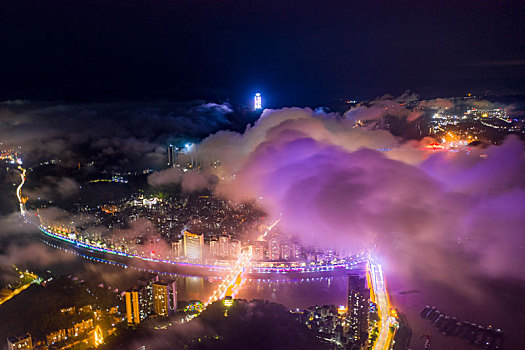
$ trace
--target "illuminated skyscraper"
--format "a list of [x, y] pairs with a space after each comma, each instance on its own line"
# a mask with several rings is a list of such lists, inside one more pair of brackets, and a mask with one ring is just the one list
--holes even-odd
[[256, 93], [254, 97], [254, 110], [258, 110], [262, 109], [262, 100], [261, 95], [260, 93]]
[[324, 251], [324, 259], [327, 261], [332, 261], [334, 258], [334, 251], [332, 249], [328, 249]]
[[184, 250], [184, 256], [191, 259], [200, 260], [202, 259], [203, 247], [204, 246], [203, 235], [197, 234], [192, 233], [188, 231], [185, 231], [183, 240]]
[[219, 254], [221, 258], [225, 258], [229, 256], [229, 251], [230, 239], [229, 235], [221, 235], [219, 238]]
[[235, 239], [234, 239], [230, 241], [230, 248], [229, 246], [230, 251], [229, 254], [231, 258], [237, 259], [241, 254], [241, 243], [239, 240]]
[[264, 259], [265, 257], [266, 243], [265, 241], [256, 241], [253, 248], [253, 259], [259, 261], [265, 260]]
[[269, 242], [269, 260], [279, 260], [280, 258], [280, 246], [279, 242], [276, 238], [272, 238]]
[[174, 257], [178, 257], [182, 255], [183, 255], [182, 242], [181, 240], [177, 240], [179, 241], [172, 242], [172, 253]]
[[219, 254], [219, 244], [217, 239], [211, 239], [210, 242], [210, 255], [213, 257], [217, 257]]
[[285, 243], [281, 245], [281, 259], [284, 260], [290, 260], [292, 256], [291, 247], [292, 246], [288, 243]]
[[348, 275], [348, 301], [347, 308], [348, 310], [347, 321], [349, 325], [348, 335], [354, 344], [364, 344], [368, 338], [369, 304], [370, 292], [367, 287], [366, 278], [362, 278], [358, 275]]
[[292, 247], [293, 247], [292, 250], [293, 259], [298, 260], [302, 259], [301, 258], [301, 246], [299, 243], [299, 242], [294, 241]]
[[8, 350], [29, 349], [33, 349], [31, 336], [28, 332], [24, 334], [18, 335], [7, 339], [7, 348]]
[[168, 282], [159, 281], [154, 283], [153, 284], [153, 311], [156, 315], [166, 317], [176, 312], [177, 306], [177, 291], [176, 282], [172, 281]]
[[153, 310], [153, 300], [152, 285], [151, 281], [147, 281], [141, 285], [133, 287], [131, 290], [125, 292], [126, 311], [128, 326], [131, 326], [139, 324], [151, 314]]

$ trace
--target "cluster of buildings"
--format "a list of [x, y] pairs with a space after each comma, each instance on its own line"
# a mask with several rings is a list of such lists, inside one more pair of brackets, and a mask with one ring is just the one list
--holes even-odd
[[280, 240], [279, 237], [273, 237], [267, 241], [258, 241], [254, 242], [253, 254], [255, 261], [262, 261], [266, 260], [273, 261], [298, 261], [302, 259], [302, 249], [300, 243], [296, 241]]
[[8, 350], [29, 349], [33, 349], [32, 336], [28, 333], [18, 335], [14, 336], [7, 339], [7, 348]]
[[501, 108], [481, 108], [469, 107], [464, 110], [452, 109], [454, 110], [441, 109], [434, 113], [429, 123], [430, 134], [440, 139], [442, 143], [457, 147], [469, 144], [476, 141], [481, 141], [490, 143], [498, 141], [505, 135], [509, 133], [525, 133], [525, 124], [523, 120], [509, 117], [505, 109]]
[[302, 246], [298, 241], [286, 239], [278, 235], [273, 236], [267, 240], [243, 241], [233, 238], [229, 235], [225, 234], [214, 236], [209, 239], [201, 234], [196, 234], [186, 230], [181, 239], [172, 243], [172, 257], [177, 258], [184, 258], [191, 261], [206, 261], [210, 262], [214, 260], [235, 260], [239, 258], [242, 249], [248, 249], [252, 251], [251, 259], [256, 265], [259, 263], [291, 263], [296, 262], [313, 264], [331, 262], [339, 259], [339, 254], [335, 250], [314, 248], [306, 250]]
[[126, 309], [126, 318], [128, 326], [132, 327], [136, 326], [142, 322], [147, 318], [151, 316], [160, 317], [168, 317], [177, 312], [177, 288], [175, 280], [163, 280], [156, 276], [151, 276], [151, 278], [145, 278], [138, 281], [137, 285], [123, 293], [123, 297], [125, 301]]
[[351, 349], [367, 349], [371, 344], [370, 335], [374, 332], [375, 322], [377, 318], [377, 311], [374, 303], [370, 302], [370, 293], [366, 278], [358, 275], [348, 275], [347, 306], [324, 305], [322, 306], [317, 305], [309, 308], [307, 310], [294, 312], [298, 316], [299, 320], [305, 323], [307, 327], [318, 332], [320, 338], [332, 343], [338, 348]]
[[258, 262], [275, 262], [291, 263], [298, 262], [311, 265], [316, 264], [323, 264], [336, 262], [351, 256], [353, 252], [350, 247], [340, 247], [337, 249], [326, 249], [314, 246], [304, 246], [298, 240], [287, 238], [285, 235], [275, 234], [264, 240], [257, 240], [249, 243], [253, 253], [252, 260]]
[[[116, 325], [122, 321], [117, 306], [104, 310], [88, 305], [79, 308], [71, 307], [60, 309], [60, 313], [68, 326], [47, 333], [43, 339], [33, 339], [30, 333], [26, 333], [7, 338], [7, 346], [8, 350], [21, 349], [33, 349], [37, 350], [60, 349], [86, 349], [95, 348], [103, 344], [104, 338], [113, 334], [117, 331]], [[103, 328], [108, 330], [103, 332]]]
[[[242, 248], [251, 250], [252, 261], [255, 265], [268, 266], [276, 264], [322, 264], [336, 262], [348, 255], [343, 251], [337, 251], [333, 249], [322, 249], [315, 247], [304, 248], [299, 241], [287, 237], [278, 233], [254, 240], [249, 240], [247, 232], [240, 230], [243, 234], [231, 235], [226, 233], [216, 234], [205, 234], [185, 229], [182, 233], [168, 237], [157, 237], [154, 241], [151, 237], [156, 233], [149, 231], [137, 233], [135, 237], [123, 236], [109, 234], [104, 236], [91, 229], [78, 229], [74, 222], [51, 221], [39, 214], [40, 226], [46, 230], [65, 237], [98, 247], [110, 249], [132, 255], [148, 256], [153, 255], [158, 258], [168, 259], [172, 261], [213, 264], [227, 263], [232, 260], [237, 260], [241, 254]], [[112, 216], [119, 212], [118, 205], [101, 205], [101, 211], [108, 216]], [[162, 200], [144, 200], [140, 202], [153, 206]], [[265, 229], [266, 225], [259, 225], [256, 229], [252, 223], [251, 228], [258, 233]]]
[[[497, 144], [503, 140], [508, 133], [521, 135], [525, 134], [525, 117], [511, 116], [505, 108], [471, 95], [463, 97], [456, 97], [427, 100], [414, 100], [402, 102], [392, 101], [384, 107], [384, 117], [379, 120], [359, 120], [355, 121], [355, 127], [365, 127], [371, 129], [382, 129], [390, 131], [394, 135], [410, 139], [421, 139], [428, 136], [434, 137], [445, 147], [450, 150], [476, 142], [491, 143]], [[400, 111], [405, 112], [412, 112], [420, 117], [408, 122], [403, 118], [397, 118]]]
[[[136, 285], [120, 294], [120, 299], [115, 306], [103, 308], [93, 304], [84, 305], [80, 307], [72, 306], [57, 309], [58, 314], [54, 316], [53, 326], [58, 328], [51, 331], [46, 330], [36, 337], [28, 332], [7, 338], [7, 346], [8, 350], [21, 349], [49, 350], [68, 349], [91, 349], [96, 348], [103, 344], [105, 338], [118, 333], [118, 327], [125, 325], [134, 328], [148, 318], [165, 319], [177, 312], [177, 286], [175, 280], [163, 279], [156, 275], [151, 274], [138, 280]], [[125, 313], [120, 313], [119, 308], [122, 303], [125, 308]], [[102, 285], [98, 286], [103, 289]]]
[[302, 254], [301, 246], [297, 241], [281, 243], [278, 238], [273, 238], [267, 241], [263, 240], [258, 240], [252, 243], [248, 242], [242, 245], [240, 239], [233, 239], [230, 235], [224, 234], [217, 236], [205, 241], [203, 234], [195, 234], [188, 231], [185, 231], [181, 240], [172, 243], [173, 256], [178, 257], [182, 256], [194, 260], [201, 260], [205, 255], [212, 259], [221, 259], [236, 260], [241, 254], [241, 246], [252, 250], [252, 260], [257, 261], [298, 261], [302, 259]]
[[233, 259], [237, 259], [241, 254], [241, 244], [240, 240], [236, 239], [231, 239], [230, 235], [225, 234], [218, 237], [212, 238], [209, 242], [210, 255], [212, 258]]
[[[5, 160], [9, 162], [11, 164], [17, 165], [21, 165], [22, 164], [22, 160], [19, 153], [16, 151], [12, 149], [1, 149], [0, 152], [0, 160]], [[1, 147], [1, 142], [0, 145]]]
[[180, 238], [181, 233], [186, 227], [193, 231], [205, 233], [208, 237], [220, 235], [224, 232], [230, 232], [236, 236], [244, 234], [260, 224], [262, 213], [252, 205], [246, 204], [233, 206], [226, 201], [211, 195], [188, 196], [184, 195], [179, 197], [173, 194], [148, 197], [138, 193], [118, 202], [102, 204], [96, 207], [81, 207], [78, 214], [88, 214], [96, 219], [89, 225], [93, 227], [102, 225], [110, 229], [115, 228], [125, 228], [137, 220], [146, 219], [153, 224], [156, 232], [168, 241]]
[[[148, 196], [139, 192], [125, 198], [96, 206], [79, 205], [74, 213], [75, 221], [83, 223], [50, 221], [39, 214], [40, 225], [46, 230], [77, 241], [104, 249], [120, 252], [132, 256], [136, 255], [181, 262], [216, 264], [226, 264], [228, 260], [236, 260], [241, 254], [241, 249], [251, 249], [253, 263], [263, 266], [285, 263], [318, 264], [335, 261], [340, 256], [346, 256], [343, 252], [305, 247], [291, 237], [279, 234], [266, 235], [261, 233], [267, 228], [265, 224], [265, 214], [254, 204], [233, 205], [228, 201], [211, 195], [195, 194], [195, 195], [164, 193]], [[168, 149], [168, 162], [170, 166], [199, 166], [190, 151], [193, 145], [189, 144], [181, 150], [171, 145]], [[133, 230], [134, 221], [146, 220], [152, 225], [142, 225], [139, 232]], [[218, 160], [210, 166], [220, 166]], [[254, 234], [260, 236], [254, 240]]]
[[[239, 238], [257, 230], [264, 218], [262, 213], [252, 205], [247, 204], [232, 206], [226, 201], [209, 195], [175, 197], [177, 196], [164, 196], [148, 197], [138, 194], [118, 202], [102, 204], [96, 207], [81, 207], [74, 214], [74, 219], [65, 221], [47, 218], [44, 211], [37, 211], [41, 227], [54, 233], [88, 244], [120, 251], [134, 255], [148, 255], [154, 251], [158, 257], [162, 253], [164, 258], [171, 258], [198, 260], [205, 258], [216, 259], [235, 259], [239, 254], [241, 245]], [[202, 244], [192, 250], [189, 243], [184, 247], [184, 240], [188, 242], [197, 237], [184, 236], [185, 231], [196, 232], [203, 240]], [[135, 232], [129, 229], [136, 221], [145, 220], [152, 224]], [[130, 234], [117, 234], [126, 231]], [[102, 226], [109, 230], [100, 230]]]

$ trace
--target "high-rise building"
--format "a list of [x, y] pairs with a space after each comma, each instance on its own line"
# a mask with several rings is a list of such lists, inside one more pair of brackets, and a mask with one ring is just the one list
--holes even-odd
[[370, 292], [368, 288], [366, 278], [362, 278], [358, 275], [352, 275], [354, 274], [348, 276], [348, 294], [347, 298], [348, 302], [347, 307], [348, 311], [347, 318], [347, 322], [349, 326], [348, 331], [348, 338], [355, 344], [362, 345], [367, 341], [368, 335], [369, 311], [369, 304]]
[[177, 308], [177, 290], [176, 281], [158, 281], [153, 283], [152, 287], [153, 293], [153, 312], [157, 315], [162, 317], [166, 317], [176, 312]]
[[219, 238], [219, 256], [222, 258], [227, 258], [229, 255], [230, 236], [228, 235], [221, 235]]
[[218, 257], [219, 253], [219, 243], [217, 239], [211, 239], [210, 242], [210, 255], [213, 257]]
[[230, 241], [230, 252], [229, 254], [231, 258], [233, 258], [237, 259], [241, 254], [241, 243], [239, 240], [235, 239], [234, 239]]
[[258, 110], [262, 109], [262, 98], [260, 93], [256, 93], [254, 97], [254, 110]]
[[280, 246], [279, 242], [276, 238], [272, 238], [269, 242], [269, 260], [279, 260], [280, 258]]
[[195, 234], [185, 230], [183, 238], [184, 254], [186, 258], [198, 260], [202, 260], [203, 248], [204, 244], [203, 235], [199, 234]]
[[283, 243], [281, 246], [281, 259], [284, 260], [290, 260], [292, 256], [291, 251], [291, 245], [288, 243]]
[[182, 242], [181, 240], [177, 240], [179, 241], [172, 242], [172, 254], [174, 257], [178, 257], [183, 255], [183, 251]]
[[296, 260], [300, 260], [301, 258], [301, 246], [298, 241], [294, 241], [292, 245], [292, 251], [293, 259]]
[[324, 253], [324, 259], [327, 261], [332, 261], [334, 258], [335, 253], [334, 250], [330, 249], [326, 249]]
[[7, 340], [7, 349], [10, 350], [29, 349], [33, 349], [32, 340], [31, 335], [28, 333], [24, 333], [26, 334], [21, 334], [13, 337], [9, 337]]
[[261, 261], [264, 260], [265, 256], [265, 252], [266, 242], [264, 241], [257, 241], [254, 243], [253, 252], [253, 259], [257, 261]]
[[128, 326], [131, 326], [139, 324], [151, 314], [153, 310], [153, 304], [152, 281], [146, 281], [125, 292], [126, 311]]

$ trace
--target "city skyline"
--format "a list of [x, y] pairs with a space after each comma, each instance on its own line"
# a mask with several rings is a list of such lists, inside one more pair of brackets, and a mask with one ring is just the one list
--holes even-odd
[[[263, 112], [259, 120], [242, 134], [241, 142], [231, 146], [232, 135], [225, 139], [221, 131], [202, 140], [161, 147], [162, 168], [109, 173], [103, 168], [89, 178], [79, 177], [85, 165], [62, 159], [24, 161], [27, 152], [21, 147], [3, 150], [2, 157], [7, 167], [13, 166], [17, 169], [15, 192], [21, 216], [41, 230], [51, 245], [69, 252], [79, 251], [86, 258], [122, 267], [161, 273], [179, 273], [218, 278], [213, 290], [198, 301], [187, 301], [186, 312], [198, 317], [223, 299], [225, 308], [236, 307], [235, 297], [243, 295], [256, 280], [271, 284], [281, 280], [328, 280], [358, 271], [366, 278], [369, 294], [359, 291], [346, 301], [346, 307], [337, 312], [339, 325], [328, 320], [317, 330], [340, 344], [372, 344], [381, 349], [394, 340], [408, 344], [407, 322], [402, 309], [392, 303], [385, 283], [405, 283], [430, 265], [436, 264], [448, 272], [450, 262], [465, 261], [465, 250], [474, 248], [468, 237], [457, 233], [454, 225], [469, 225], [475, 234], [494, 235], [476, 226], [477, 220], [463, 223], [460, 217], [478, 215], [467, 203], [483, 197], [482, 206], [493, 201], [494, 193], [472, 192], [469, 182], [451, 183], [449, 166], [462, 163], [468, 169], [502, 163], [509, 173], [511, 186], [521, 186], [514, 178], [513, 158], [502, 157], [501, 152], [520, 153], [523, 146], [518, 137], [524, 124], [513, 109], [471, 96], [434, 100], [419, 100], [406, 96], [378, 100], [370, 104], [358, 103], [343, 114], [295, 108]], [[162, 285], [155, 286], [151, 280], [137, 284], [121, 296], [123, 318], [130, 327], [163, 321], [173, 292], [163, 292]], [[481, 325], [460, 324], [444, 314], [432, 324], [464, 334], [463, 338], [482, 342], [485, 332], [495, 339], [503, 334], [500, 329], [484, 328], [485, 321], [478, 321]], [[442, 235], [442, 227], [433, 220], [446, 217], [460, 251], [452, 256], [447, 242], [435, 237], [431, 247], [442, 251], [431, 261], [423, 261], [418, 250], [431, 233]], [[96, 195], [96, 204], [81, 204], [88, 188], [125, 188], [132, 185], [143, 188], [102, 201]], [[47, 187], [64, 180], [76, 187], [73, 206], [61, 197], [50, 200]], [[458, 269], [442, 280], [441, 273], [428, 276], [434, 284], [450, 286], [474, 271]], [[339, 172], [353, 172], [353, 166], [359, 166], [359, 175], [322, 179], [315, 175], [328, 165]], [[419, 209], [418, 219], [426, 238], [416, 236], [404, 215], [412, 215], [414, 204]], [[415, 128], [419, 133], [406, 133], [407, 141], [401, 141], [392, 134], [400, 126], [392, 124], [391, 117], [398, 118], [404, 129]], [[374, 249], [378, 242], [392, 244], [409, 237], [408, 248]], [[317, 179], [307, 187], [298, 189], [303, 201], [295, 201], [293, 188], [312, 175]], [[85, 319], [88, 336], [103, 338], [109, 335]], [[431, 200], [451, 202], [455, 212], [425, 206]], [[342, 193], [321, 199], [305, 197], [317, 193], [328, 196], [334, 186], [341, 186]], [[399, 191], [393, 206], [373, 198], [391, 198], [392, 191]], [[513, 226], [501, 226], [498, 233], [512, 238]], [[65, 330], [48, 335], [56, 341], [64, 341]], [[494, 173], [485, 172], [478, 182], [490, 181]], [[379, 205], [380, 209], [371, 221], [367, 212]], [[357, 182], [358, 192], [346, 186], [350, 179]], [[360, 290], [355, 283], [348, 282], [348, 292]], [[61, 169], [62, 175], [45, 175], [51, 169]], [[384, 180], [368, 184], [369, 178], [387, 176]], [[390, 169], [388, 173], [369, 172], [386, 166]], [[236, 198], [257, 198], [251, 205]], [[334, 305], [328, 315], [321, 311], [322, 317], [335, 317]], [[407, 177], [416, 176], [409, 187], [404, 184]], [[348, 204], [347, 200], [360, 200], [360, 206]], [[454, 286], [459, 296], [469, 292]], [[362, 234], [376, 231], [381, 237]], [[336, 131], [351, 137], [340, 139]], [[310, 330], [319, 326], [307, 321]], [[362, 197], [365, 189], [374, 195]], [[318, 215], [328, 205], [331, 211]], [[453, 178], [463, 179], [464, 174], [455, 174]], [[468, 281], [467, 288], [478, 288]], [[391, 235], [389, 229], [403, 234]], [[24, 288], [34, 283], [30, 278]], [[477, 327], [463, 331], [461, 327]], [[311, 138], [303, 139], [306, 131]], [[407, 196], [413, 200], [399, 200]], [[478, 270], [478, 277], [486, 273]]]

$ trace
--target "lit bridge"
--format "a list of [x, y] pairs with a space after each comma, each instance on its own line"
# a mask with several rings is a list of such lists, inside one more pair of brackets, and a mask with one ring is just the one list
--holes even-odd
[[381, 266], [370, 257], [367, 266], [367, 277], [369, 281], [371, 289], [371, 299], [377, 305], [380, 318], [379, 330], [379, 334], [373, 348], [375, 350], [386, 350], [391, 349], [392, 340], [398, 325], [396, 311], [391, 307], [387, 290]]
[[245, 268], [250, 262], [252, 255], [251, 249], [245, 249], [243, 251], [230, 272], [222, 282], [213, 293], [209, 300], [205, 303], [205, 307], [206, 306], [215, 301], [221, 299], [223, 299], [228, 296], [233, 297], [238, 293], [240, 287], [243, 282], [243, 273]]

